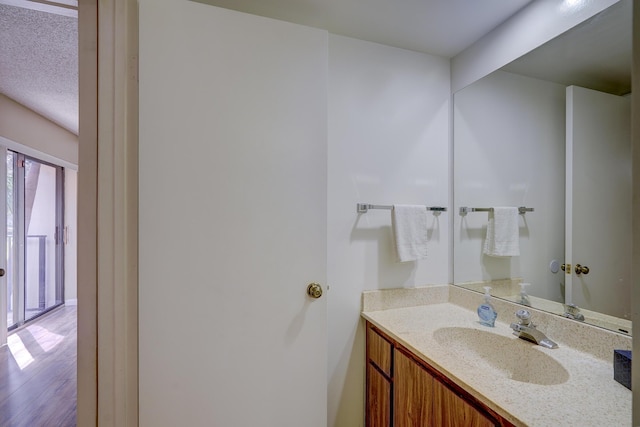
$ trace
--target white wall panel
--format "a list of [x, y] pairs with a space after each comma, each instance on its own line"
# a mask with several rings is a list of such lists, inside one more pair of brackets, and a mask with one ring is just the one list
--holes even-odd
[[356, 203], [391, 204], [424, 204], [438, 206], [449, 206], [449, 60], [442, 58], [339, 36], [331, 35], [329, 46], [329, 150], [328, 223], [329, 331], [329, 426], [363, 426], [364, 391], [364, 335], [359, 316], [361, 291], [371, 289], [420, 286], [449, 283], [449, 232], [451, 212], [429, 216], [429, 235], [428, 258], [415, 262], [400, 263], [396, 261], [392, 242], [390, 210], [371, 210], [365, 214], [356, 213]]

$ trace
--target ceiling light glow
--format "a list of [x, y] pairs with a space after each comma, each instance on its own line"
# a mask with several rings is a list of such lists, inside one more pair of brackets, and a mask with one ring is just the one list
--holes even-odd
[[581, 6], [584, 2], [584, 0], [564, 0], [564, 5], [568, 7], [576, 7]]

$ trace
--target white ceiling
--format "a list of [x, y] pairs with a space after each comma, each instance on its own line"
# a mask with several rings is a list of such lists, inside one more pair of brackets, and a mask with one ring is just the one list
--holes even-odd
[[575, 85], [618, 95], [624, 95], [631, 92], [632, 52], [632, 12], [633, 0], [622, 0], [612, 6], [545, 44], [502, 68], [503, 70], [565, 85]]
[[193, 0], [198, 2], [325, 29], [332, 33], [441, 56], [452, 57], [459, 53], [511, 16], [532, 0], [268, 0]]
[[[332, 33], [446, 57], [455, 56], [528, 4], [532, 0], [194, 0], [199, 2], [325, 29]], [[13, 6], [33, 3], [27, 0], [0, 0], [0, 92], [76, 134], [78, 130], [78, 100], [77, 19], [67, 13], [59, 14]]]

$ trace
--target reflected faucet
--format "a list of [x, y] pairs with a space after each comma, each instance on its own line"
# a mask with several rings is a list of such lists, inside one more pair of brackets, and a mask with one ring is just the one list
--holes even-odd
[[563, 316], [574, 320], [583, 322], [585, 319], [584, 315], [580, 313], [580, 310], [578, 306], [572, 303], [567, 303], [569, 304], [565, 304], [565, 312]]
[[559, 348], [557, 344], [545, 336], [545, 334], [538, 330], [535, 325], [531, 323], [531, 315], [529, 311], [525, 310], [519, 310], [515, 313], [519, 320], [518, 323], [511, 323], [510, 327], [514, 330], [514, 334], [519, 338], [529, 341], [544, 347], [552, 349], [555, 348]]

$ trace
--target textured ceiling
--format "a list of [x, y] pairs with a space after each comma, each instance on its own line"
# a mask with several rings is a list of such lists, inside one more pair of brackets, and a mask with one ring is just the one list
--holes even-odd
[[[239, 0], [194, 0], [200, 2], [326, 29], [333, 33], [451, 58], [472, 44], [532, 0]], [[0, 92], [74, 133], [78, 134], [78, 99], [77, 18], [8, 5], [2, 3], [21, 4], [22, 0], [0, 0]], [[532, 73], [538, 68], [538, 77], [553, 81], [559, 79], [573, 79], [569, 74], [595, 74], [594, 67], [607, 68], [596, 72], [603, 76], [616, 74], [629, 76], [630, 36], [613, 30], [630, 29], [630, 13], [628, 9], [615, 15], [625, 23], [610, 23], [603, 26], [604, 18], [596, 17], [590, 21], [598, 26], [589, 27], [550, 53], [540, 52], [532, 54], [539, 58], [512, 64], [513, 72]], [[577, 44], [579, 40], [586, 41], [583, 57], [589, 59], [578, 67]], [[561, 60], [568, 57], [570, 51], [573, 56], [569, 62]], [[632, 0], [622, 0], [628, 7]], [[599, 47], [607, 57], [596, 52]]]
[[0, 92], [74, 133], [78, 134], [78, 99], [77, 18], [0, 4]]

